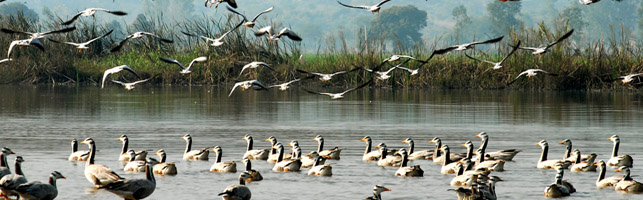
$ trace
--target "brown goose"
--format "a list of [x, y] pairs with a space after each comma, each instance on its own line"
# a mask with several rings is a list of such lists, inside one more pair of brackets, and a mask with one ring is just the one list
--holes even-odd
[[91, 138], [87, 138], [80, 143], [89, 145], [89, 151], [90, 151], [88, 160], [86, 162], [84, 173], [88, 181], [97, 187], [101, 187], [116, 182], [121, 181], [124, 179], [121, 177], [108, 167], [104, 165], [95, 164], [94, 160], [96, 152], [96, 148], [95, 141]]

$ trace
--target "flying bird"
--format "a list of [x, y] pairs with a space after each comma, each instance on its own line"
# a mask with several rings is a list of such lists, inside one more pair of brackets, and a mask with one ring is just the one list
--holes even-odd
[[225, 2], [226, 3], [232, 7], [236, 9], [237, 7], [236, 1], [234, 0], [205, 0], [205, 7], [208, 7], [208, 3], [210, 4], [209, 6], [211, 9], [212, 5], [215, 5], [215, 8], [218, 8], [218, 5]]
[[150, 80], [152, 78], [148, 78], [148, 79], [141, 80], [129, 83], [127, 83], [115, 80], [111, 80], [112, 82], [117, 83], [125, 87], [125, 89], [130, 90], [134, 89], [134, 85], [145, 82]]
[[273, 9], [273, 7], [271, 7], [261, 12], [255, 16], [252, 20], [248, 20], [248, 18], [244, 15], [240, 13], [232, 8], [228, 6], [226, 6], [227, 9], [232, 12], [244, 18], [246, 29], [252, 28], [256, 25], [256, 21], [261, 15], [272, 11]]
[[467, 54], [465, 54], [465, 56], [471, 59], [479, 62], [483, 62], [488, 63], [493, 65], [492, 69], [497, 70], [502, 68], [504, 63], [508, 57], [509, 57], [517, 50], [521, 43], [521, 41], [517, 41], [519, 42], [514, 46], [512, 46], [513, 48], [510, 53], [503, 58], [500, 62], [495, 62], [484, 60], [477, 59], [472, 57]]
[[140, 79], [140, 77], [133, 69], [126, 65], [121, 65], [108, 69], [107, 71], [106, 69], [102, 78], [101, 88], [104, 88], [104, 84], [107, 77], [108, 76], [119, 72], [125, 70], [132, 73], [133, 74]]
[[40, 40], [33, 38], [35, 39], [30, 39], [18, 40], [12, 41], [9, 47], [7, 56], [8, 60], [11, 56], [12, 51], [14, 47], [19, 46], [34, 46], [40, 49], [41, 51], [45, 51], [44, 46]]
[[89, 8], [80, 12], [75, 15], [69, 20], [65, 22], [62, 23], [62, 25], [67, 25], [71, 24], [75, 21], [81, 16], [88, 17], [95, 17], [95, 13], [98, 11], [102, 11], [108, 13], [119, 16], [123, 16], [128, 14], [126, 12], [118, 11], [113, 11], [101, 8]]
[[237, 87], [241, 87], [242, 91], [244, 91], [254, 86], [258, 87], [258, 90], [265, 90], [269, 89], [262, 83], [257, 80], [250, 80], [246, 81], [236, 82], [228, 96], [230, 97]]
[[173, 41], [168, 39], [161, 38], [161, 37], [152, 33], [146, 32], [136, 32], [128, 36], [124, 39], [115, 47], [110, 50], [112, 52], [116, 52], [120, 50], [129, 39], [136, 39], [141, 38], [144, 36], [149, 36], [154, 37], [159, 39], [163, 42], [169, 43], [173, 43]]
[[371, 11], [373, 14], [377, 12], [378, 14], [381, 7], [384, 3], [390, 2], [389, 1], [391, 0], [384, 0], [379, 3], [375, 5], [371, 6], [364, 5], [360, 6], [353, 6], [345, 4], [339, 1], [337, 1], [340, 5], [351, 8], [363, 9]]
[[407, 67], [398, 66], [397, 69], [401, 69], [406, 71], [410, 73], [411, 76], [419, 74], [420, 69], [426, 64], [436, 55], [440, 55], [448, 52], [453, 50], [457, 48], [458, 47], [447, 47], [447, 48], [436, 50], [434, 50], [427, 60], [424, 61], [418, 60], [419, 61], [422, 63], [418, 68], [414, 69], [406, 68]]
[[358, 70], [361, 68], [354, 68], [354, 69], [347, 71], [339, 71], [331, 74], [327, 74], [314, 72], [310, 72], [298, 69], [296, 69], [297, 72], [318, 76], [321, 81], [326, 82], [331, 80], [334, 76], [346, 73], [356, 71], [354, 70]]
[[500, 36], [500, 37], [484, 41], [477, 41], [469, 43], [456, 45], [452, 47], [457, 47], [453, 50], [460, 51], [466, 50], [476, 45], [481, 44], [487, 44], [496, 43], [500, 41], [504, 38], [504, 36]]
[[618, 77], [622, 79], [621, 81], [623, 85], [624, 85], [633, 81], [634, 79], [634, 77], [641, 76], [643, 76], [643, 73], [639, 73], [635, 74], [631, 74], [624, 76], [622, 76]]
[[296, 79], [283, 83], [269, 86], [268, 88], [273, 88], [278, 87], [280, 91], [285, 91], [290, 88], [290, 84], [300, 81], [301, 79], [297, 78], [299, 79]]
[[274, 31], [272, 27], [273, 26], [267, 26], [262, 28], [255, 32], [254, 33], [255, 36], [259, 37], [265, 35], [266, 35], [270, 42], [274, 40], [276, 45], [277, 43], [282, 36], [286, 36], [292, 40], [299, 41], [303, 40], [302, 39], [302, 38], [288, 28], [284, 28], [278, 33], [273, 35]]
[[183, 70], [179, 72], [183, 75], [192, 73], [191, 72], [190, 69], [195, 62], [203, 62], [207, 60], [207, 57], [200, 57], [193, 59], [187, 67], [183, 66], [179, 61], [173, 59], [167, 58], [160, 58], [160, 60], [164, 61], [164, 62], [178, 65], [178, 66]]
[[574, 29], [572, 29], [554, 42], [551, 43], [545, 46], [537, 47], [517, 47], [524, 50], [531, 50], [533, 55], [541, 55], [548, 52], [549, 48], [553, 46], [566, 39], [572, 35], [574, 31]]
[[378, 75], [375, 77], [381, 80], [386, 80], [390, 78], [390, 75], [387, 75], [395, 69], [407, 63], [413, 59], [407, 59], [406, 61], [388, 69], [387, 71], [380, 71], [381, 65], [373, 69], [361, 68], [364, 69], [365, 71]]
[[52, 34], [63, 33], [72, 31], [76, 29], [76, 27], [70, 27], [68, 28], [64, 28], [64, 29], [46, 32], [30, 32], [16, 31], [8, 29], [3, 28], [1, 29], [0, 30], [2, 32], [10, 34], [22, 34], [29, 35], [30, 37], [30, 39], [42, 39], [47, 35]]
[[579, 3], [586, 5], [588, 5], [599, 2], [601, 0], [579, 0]]
[[537, 75], [537, 73], [541, 73], [553, 76], [557, 76], [557, 74], [554, 74], [541, 69], [527, 69], [519, 74], [516, 78], [507, 84], [507, 85], [511, 85], [512, 84], [522, 76], [525, 75], [529, 78], [530, 78]]
[[241, 76], [244, 70], [249, 69], [255, 69], [260, 66], [263, 66], [273, 71], [274, 71], [274, 67], [273, 69], [271, 66], [264, 62], [259, 62], [255, 61], [248, 64], [244, 65], [239, 75], [240, 76]]
[[75, 46], [78, 50], [79, 54], [82, 50], [86, 50], [89, 49], [89, 44], [95, 41], [103, 38], [108, 36], [109, 35], [114, 31], [112, 30], [109, 31], [109, 32], [103, 35], [83, 43], [64, 42], [62, 42], [47, 38], [51, 41], [57, 43], [61, 43], [70, 45]]
[[184, 34], [188, 36], [195, 37], [199, 37], [207, 41], [206, 42], [206, 43], [211, 41], [210, 46], [217, 47], [222, 45], [223, 44], [224, 44], [222, 40], [230, 33], [239, 27], [243, 24], [243, 20], [242, 22], [235, 26], [235, 27], [224, 33], [219, 37], [217, 38], [211, 38], [203, 36], [192, 34], [186, 32], [180, 31]]
[[330, 97], [331, 97], [332, 100], [336, 100], [344, 98], [344, 96], [345, 94], [350, 92], [361, 88], [364, 87], [369, 84], [374, 80], [372, 79], [370, 79], [370, 80], [354, 88], [349, 89], [343, 92], [337, 93], [324, 93], [311, 91], [304, 88], [302, 89], [309, 93], [320, 95], [326, 95]]

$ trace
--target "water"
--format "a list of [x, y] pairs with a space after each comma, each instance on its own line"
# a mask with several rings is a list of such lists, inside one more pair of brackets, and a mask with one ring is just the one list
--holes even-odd
[[[224, 160], [240, 160], [247, 144], [240, 138], [249, 133], [255, 138], [255, 148], [268, 148], [268, 142], [262, 141], [272, 135], [284, 143], [298, 139], [305, 154], [316, 148], [316, 143], [310, 140], [319, 133], [325, 137], [327, 148], [338, 146], [344, 148], [341, 161], [331, 161], [334, 175], [330, 177], [309, 177], [304, 173], [274, 173], [267, 162], [254, 161], [252, 166], [263, 174], [264, 181], [250, 183], [254, 199], [359, 199], [370, 195], [374, 184], [383, 184], [393, 190], [382, 194], [385, 199], [456, 199], [456, 194], [450, 190], [449, 182], [453, 176], [439, 174], [439, 166], [429, 161], [415, 161], [425, 170], [425, 178], [402, 178], [393, 176], [396, 168], [379, 168], [373, 163], [365, 163], [360, 160], [365, 146], [359, 139], [370, 134], [375, 143], [384, 142], [390, 147], [398, 148], [407, 147], [400, 142], [410, 136], [416, 141], [416, 150], [433, 147], [426, 142], [437, 135], [456, 152], [464, 151], [460, 144], [471, 139], [477, 147], [480, 141], [472, 136], [483, 130], [490, 134], [489, 151], [516, 148], [524, 150], [504, 166], [507, 171], [495, 174], [506, 180], [497, 184], [498, 197], [504, 199], [543, 199], [543, 189], [554, 180], [555, 171], [535, 169], [541, 149], [535, 143], [545, 138], [550, 144], [550, 159], [561, 159], [565, 147], [556, 143], [566, 138], [570, 138], [583, 154], [598, 153], [600, 159], [608, 159], [613, 144], [605, 139], [615, 133], [622, 137], [620, 154], [631, 154], [636, 162], [632, 175], [643, 174], [640, 166], [643, 148], [642, 95], [624, 92], [610, 93], [560, 92], [403, 90], [380, 89], [359, 91], [340, 101], [331, 101], [327, 98], [296, 91], [240, 92], [228, 98], [228, 88], [198, 87], [140, 87], [133, 91], [126, 91], [121, 88], [109, 87], [102, 90], [94, 87], [54, 87], [0, 86], [0, 145], [9, 147], [24, 157], [23, 170], [30, 181], [46, 181], [49, 173], [56, 170], [67, 176], [66, 180], [58, 180], [59, 199], [115, 199], [116, 195], [103, 191], [94, 192], [83, 174], [84, 164], [67, 162], [70, 139], [92, 137], [97, 141], [97, 163], [107, 165], [126, 178], [144, 178], [143, 174], [125, 174], [117, 158], [122, 144], [115, 139], [126, 133], [130, 138], [130, 148], [138, 150], [156, 150], [162, 147], [168, 154], [168, 161], [177, 163], [179, 175], [172, 177], [157, 177], [157, 189], [149, 199], [217, 199], [216, 194], [237, 181], [238, 174], [221, 174], [208, 172], [212, 162], [188, 162], [180, 160], [186, 143], [179, 138], [189, 132], [194, 138], [194, 148], [218, 145], [223, 148]], [[643, 197], [617, 194], [612, 189], [597, 190], [594, 185], [598, 173], [576, 173], [566, 172], [564, 177], [576, 186], [578, 192], [572, 195], [572, 199], [627, 199]], [[238, 161], [238, 169], [243, 170], [243, 164]], [[13, 155], [8, 160], [13, 163]]]

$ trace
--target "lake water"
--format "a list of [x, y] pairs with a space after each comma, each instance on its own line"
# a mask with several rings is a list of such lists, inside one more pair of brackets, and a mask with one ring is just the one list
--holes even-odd
[[[126, 178], [144, 178], [144, 174], [125, 174], [118, 160], [121, 143], [115, 139], [126, 133], [130, 139], [130, 148], [138, 150], [156, 150], [162, 147], [168, 154], [168, 161], [177, 163], [179, 175], [171, 177], [157, 177], [157, 190], [147, 199], [219, 199], [216, 195], [229, 185], [237, 182], [238, 174], [223, 174], [208, 172], [212, 162], [188, 162], [181, 160], [185, 143], [180, 137], [189, 132], [194, 137], [194, 148], [218, 145], [224, 149], [224, 160], [240, 160], [246, 145], [242, 135], [251, 134], [255, 139], [255, 148], [268, 148], [269, 143], [262, 140], [274, 135], [283, 143], [298, 139], [304, 153], [315, 150], [317, 144], [311, 139], [319, 133], [325, 137], [327, 148], [337, 146], [343, 148], [341, 161], [327, 161], [333, 165], [333, 177], [309, 177], [304, 173], [274, 173], [267, 162], [255, 161], [252, 166], [263, 174], [265, 180], [248, 184], [254, 199], [356, 199], [370, 196], [374, 184], [385, 185], [393, 191], [383, 193], [383, 199], [455, 199], [456, 195], [448, 184], [453, 176], [439, 174], [440, 167], [429, 161], [414, 161], [425, 170], [425, 178], [402, 178], [393, 176], [396, 168], [381, 168], [372, 163], [363, 163], [361, 158], [365, 145], [359, 139], [369, 134], [375, 143], [384, 142], [391, 148], [408, 147], [400, 142], [410, 136], [416, 141], [416, 149], [434, 148], [428, 141], [437, 136], [454, 151], [464, 151], [460, 144], [471, 139], [477, 147], [480, 142], [474, 135], [484, 130], [490, 135], [489, 151], [516, 148], [524, 150], [504, 166], [507, 171], [494, 173], [506, 180], [497, 184], [497, 192], [500, 199], [543, 199], [543, 189], [554, 180], [555, 171], [535, 169], [541, 149], [535, 144], [545, 138], [550, 144], [550, 159], [562, 158], [564, 146], [557, 143], [568, 137], [583, 154], [598, 153], [600, 159], [608, 160], [613, 144], [605, 139], [617, 133], [622, 141], [619, 153], [632, 155], [636, 163], [632, 175], [643, 174], [641, 165], [643, 158], [643, 95], [629, 92], [602, 93], [568, 92], [472, 91], [364, 89], [347, 95], [346, 99], [336, 101], [299, 91], [238, 92], [227, 98], [229, 88], [205, 87], [160, 87], [140, 86], [131, 92], [115, 86], [102, 89], [92, 87], [0, 86], [0, 145], [9, 147], [24, 157], [23, 170], [30, 181], [46, 181], [48, 174], [57, 169], [68, 178], [58, 181], [59, 199], [117, 199], [115, 195], [105, 191], [91, 192], [92, 185], [83, 176], [84, 163], [75, 164], [66, 160], [70, 150], [69, 143], [72, 138], [83, 139], [90, 136], [97, 142], [97, 163], [107, 165]], [[567, 173], [564, 177], [576, 186], [578, 192], [572, 195], [572, 199], [630, 199], [643, 197], [618, 194], [611, 189], [599, 190], [595, 188], [596, 173]], [[243, 170], [243, 164], [238, 162], [238, 169]], [[7, 159], [13, 164], [14, 155]], [[608, 171], [608, 177], [615, 173]]]

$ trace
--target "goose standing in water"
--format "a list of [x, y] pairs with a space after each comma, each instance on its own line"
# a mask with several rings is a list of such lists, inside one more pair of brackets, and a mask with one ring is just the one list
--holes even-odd
[[149, 164], [145, 166], [146, 178], [144, 179], [128, 179], [117, 182], [115, 182], [103, 187], [107, 190], [125, 199], [137, 200], [138, 199], [143, 199], [151, 195], [155, 190], [156, 186], [156, 182], [150, 165]]
[[611, 167], [616, 168], [621, 166], [625, 166], [631, 168], [633, 165], [633, 160], [631, 156], [626, 154], [627, 155], [618, 155], [619, 148], [620, 144], [620, 138], [616, 135], [614, 135], [607, 139], [611, 141], [614, 143], [612, 154], [610, 159], [608, 160], [607, 165]]
[[544, 193], [545, 197], [554, 198], [558, 198], [568, 196], [572, 193], [576, 191], [575, 190], [571, 184], [567, 183], [566, 185], [564, 181], [563, 182], [563, 177], [564, 171], [563, 166], [559, 165], [556, 168], [557, 172], [556, 179], [555, 177], [555, 182], [545, 188]]
[[[277, 160], [279, 156], [279, 154], [277, 150], [277, 148], [272, 148], [275, 147], [277, 143], [279, 143], [276, 138], [277, 137], [271, 136], [265, 140], [271, 143], [271, 149], [269, 150], [270, 152], [267, 161], [269, 163], [277, 163]], [[289, 159], [293, 156], [290, 154], [285, 154], [283, 158], [284, 159]]]
[[572, 163], [571, 162], [567, 160], [547, 160], [548, 153], [548, 149], [549, 147], [547, 141], [543, 140], [536, 144], [539, 145], [542, 149], [540, 158], [537, 165], [537, 168], [542, 169], [555, 169], [556, 165], [560, 165], [564, 168], [567, 168], [564, 166], [568, 166]]
[[620, 176], [616, 176], [606, 177], [606, 164], [603, 160], [601, 160], [597, 162], [598, 163], [593, 164], [599, 168], [599, 174], [598, 178], [596, 182], [596, 187], [600, 189], [608, 188], [612, 188], [616, 186], [616, 184], [624, 177]]
[[182, 75], [191, 74], [192, 71], [190, 69], [194, 63], [199, 62], [203, 62], [207, 60], [207, 57], [201, 56], [203, 57], [198, 57], [192, 60], [188, 66], [186, 67], [182, 65], [179, 61], [173, 59], [167, 58], [160, 58], [160, 60], [164, 62], [178, 65], [181, 69], [181, 70], [179, 73]]
[[152, 170], [155, 174], [164, 175], [176, 175], [177, 173], [177, 169], [175, 165], [175, 163], [171, 162], [170, 163], [166, 162], [166, 158], [167, 158], [165, 151], [163, 149], [159, 149], [156, 153], [153, 154], [160, 156], [160, 162], [159, 162], [155, 165], [153, 165], [153, 170]]
[[244, 154], [243, 159], [247, 158], [251, 160], [267, 160], [269, 155], [269, 149], [263, 149], [253, 150], [253, 144], [254, 142], [252, 136], [251, 136], [247, 134], [241, 139], [246, 141], [247, 143], [246, 153]]
[[362, 160], [365, 161], [369, 162], [370, 161], [375, 161], [379, 160], [380, 156], [380, 155], [379, 151], [371, 151], [372, 145], [372, 140], [370, 136], [365, 136], [359, 141], [362, 141], [366, 143], [366, 147], [364, 152]]
[[315, 162], [308, 172], [308, 175], [323, 176], [332, 176], [332, 166], [329, 164], [323, 164], [326, 159], [324, 157], [320, 156], [318, 156], [315, 160]]
[[251, 175], [248, 173], [244, 172], [239, 175], [239, 184], [229, 185], [231, 186], [226, 187], [224, 191], [223, 192], [218, 194], [218, 196], [222, 196], [222, 200], [250, 200], [251, 198], [251, 193], [250, 189], [246, 186], [245, 187], [246, 181], [251, 179]]
[[113, 11], [101, 8], [88, 8], [82, 11], [81, 11], [75, 15], [69, 20], [65, 22], [62, 23], [62, 25], [69, 25], [73, 23], [75, 21], [81, 16], [86, 17], [90, 17], [90, 16], [95, 18], [95, 13], [99, 11], [105, 12], [111, 14], [119, 16], [123, 16], [128, 14], [126, 12], [118, 11]]
[[568, 32], [555, 41], [545, 46], [537, 47], [518, 47], [519, 49], [528, 50], [532, 51], [532, 54], [535, 55], [541, 55], [547, 53], [551, 47], [557, 44], [566, 39], [572, 35], [574, 31], [574, 29], [573, 29]]
[[327, 150], [323, 150], [324, 143], [324, 139], [321, 135], [317, 135], [313, 140], [318, 142], [318, 146], [317, 151], [318, 152], [320, 156], [326, 157], [327, 159], [334, 160], [340, 160], [341, 148], [336, 147], [332, 149]]
[[89, 153], [89, 151], [79, 151], [78, 148], [78, 142], [74, 137], [71, 142], [72, 150], [72, 151], [69, 157], [68, 158], [69, 161], [83, 161], [87, 160]]
[[67, 178], [59, 172], [55, 171], [49, 176], [49, 183], [44, 183], [37, 181], [27, 183], [19, 185], [15, 190], [19, 195], [21, 199], [26, 200], [52, 200], [57, 197], [58, 191], [56, 185], [56, 179], [64, 179]]
[[192, 150], [192, 138], [190, 134], [187, 134], [182, 137], [186, 142], [186, 148], [184, 152], [183, 159], [184, 160], [193, 161], [200, 160], [207, 161], [209, 158], [209, 150], [208, 148], [204, 148], [197, 150]]
[[[116, 139], [120, 141], [123, 143], [120, 156], [119, 159], [121, 161], [130, 161], [131, 159], [131, 154], [127, 151], [129, 151], [128, 146], [129, 148], [129, 140], [127, 136], [128, 135], [122, 135]], [[134, 160], [144, 161], [146, 160], [147, 152], [145, 151], [137, 151], [139, 152], [135, 152], [135, 158]]]
[[615, 190], [621, 192], [627, 193], [638, 194], [643, 193], [643, 184], [639, 182], [632, 179], [630, 175], [630, 168], [626, 166], [622, 166], [615, 170], [615, 172], [622, 172], [625, 174], [621, 180], [615, 185]]
[[130, 149], [130, 150], [127, 151], [128, 155], [129, 153], [130, 159], [123, 169], [126, 172], [144, 172], [146, 164], [147, 164], [145, 160], [136, 160], [136, 153], [135, 151]]
[[286, 160], [284, 158], [284, 148], [282, 144], [281, 143], [277, 143], [276, 145], [271, 148], [273, 148], [277, 149], [278, 155], [277, 161], [275, 165], [272, 170], [276, 172], [296, 172], [300, 171], [301, 166], [301, 162], [300, 159], [296, 159]]
[[24, 160], [21, 156], [17, 156], [15, 160], [14, 168], [15, 172], [14, 174], [7, 175], [1, 178], [0, 181], [0, 191], [3, 197], [8, 197], [14, 196], [19, 198], [19, 194], [14, 190], [20, 185], [28, 182], [24, 175], [24, 174], [21, 168], [21, 163], [25, 161]]
[[228, 10], [236, 14], [241, 16], [245, 22], [246, 29], [252, 28], [255, 26], [256, 22], [256, 21], [261, 15], [272, 11], [273, 9], [273, 7], [271, 7], [261, 12], [255, 16], [252, 20], [248, 20], [248, 18], [244, 15], [233, 9], [229, 7], [226, 7]]
[[391, 191], [390, 189], [380, 185], [375, 185], [373, 189], [373, 195], [369, 197], [366, 198], [366, 200], [382, 200], [382, 198], [381, 193], [385, 191]]
[[415, 151], [414, 140], [410, 138], [406, 138], [402, 143], [404, 143], [409, 144], [408, 157], [409, 160], [424, 160], [428, 158], [429, 159], [432, 157], [433, 153], [431, 150], [427, 150]]
[[251, 176], [251, 181], [259, 181], [263, 180], [263, 178], [259, 171], [252, 169], [252, 165], [250, 159], [246, 158], [245, 157], [242, 161], [245, 165], [245, 171], [243, 172], [250, 174]]
[[369, 6], [368, 5], [354, 6], [345, 4], [339, 1], [337, 1], [339, 4], [345, 7], [352, 8], [369, 10], [372, 14], [377, 13], [379, 13], [380, 10], [382, 5], [390, 1], [391, 0], [382, 0], [382, 1], [375, 5]]
[[86, 162], [84, 173], [87, 180], [98, 188], [116, 182], [124, 180], [111, 169], [104, 165], [95, 164], [94, 161], [96, 152], [96, 148], [95, 141], [91, 138], [87, 138], [80, 143], [89, 145], [89, 157]]
[[7, 155], [12, 154], [16, 154], [12, 150], [6, 147], [3, 147], [0, 154], [0, 178], [5, 177], [3, 176], [9, 175], [11, 174], [11, 170], [9, 169], [7, 159]]
[[594, 153], [590, 154], [590, 157], [585, 161], [581, 161], [581, 155], [580, 151], [577, 149], [572, 152], [572, 156], [573, 156], [575, 161], [574, 164], [570, 166], [570, 171], [575, 172], [594, 172], [596, 171], [596, 167], [594, 164], [594, 162], [597, 156], [598, 155]]
[[450, 158], [450, 151], [448, 145], [443, 145], [440, 149], [442, 152], [443, 150], [443, 157], [444, 157], [441, 169], [441, 173], [444, 174], [452, 174], [456, 173], [456, 166], [457, 162], [452, 161]]
[[424, 172], [420, 167], [420, 165], [408, 166], [407, 167], [408, 161], [408, 154], [406, 150], [401, 148], [398, 152], [398, 154], [402, 156], [402, 161], [400, 167], [395, 173], [396, 176], [411, 177], [423, 177]]
[[222, 149], [220, 146], [216, 146], [211, 150], [216, 153], [214, 154], [216, 155], [214, 164], [211, 166], [210, 171], [215, 172], [231, 173], [235, 173], [237, 172], [236, 163], [235, 161], [230, 161], [222, 162]]

